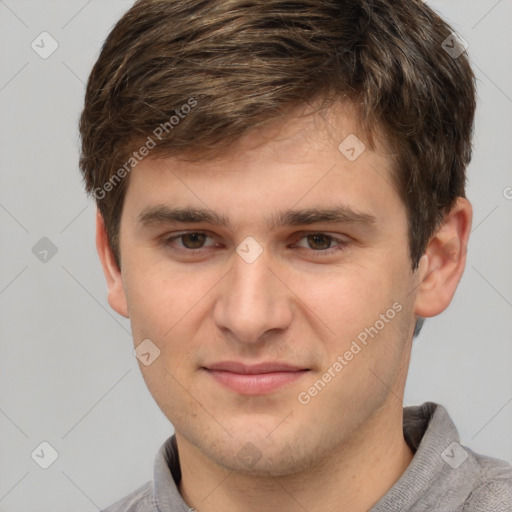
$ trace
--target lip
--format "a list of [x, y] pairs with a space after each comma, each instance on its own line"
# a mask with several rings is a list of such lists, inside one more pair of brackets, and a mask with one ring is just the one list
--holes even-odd
[[267, 394], [295, 381], [305, 375], [309, 370], [284, 363], [274, 362], [266, 362], [254, 365], [247, 365], [237, 362], [228, 361], [215, 363], [202, 368], [220, 384], [240, 394], [247, 395], [262, 395]]

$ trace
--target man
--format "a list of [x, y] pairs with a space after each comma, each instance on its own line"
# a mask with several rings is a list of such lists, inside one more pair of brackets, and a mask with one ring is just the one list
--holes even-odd
[[459, 444], [458, 433], [445, 408], [433, 403], [403, 409], [402, 402], [413, 337], [424, 319], [439, 314], [448, 307], [464, 270], [472, 212], [464, 191], [475, 105], [474, 77], [456, 35], [423, 1], [365, 0], [333, 1], [138, 0], [111, 31], [89, 79], [80, 127], [82, 139], [81, 165], [87, 189], [97, 200], [97, 246], [109, 288], [109, 304], [131, 321], [136, 355], [150, 392], [176, 431], [156, 456], [154, 480], [106, 510], [113, 511], [368, 511], [512, 511], [512, 469], [507, 463], [477, 454]]

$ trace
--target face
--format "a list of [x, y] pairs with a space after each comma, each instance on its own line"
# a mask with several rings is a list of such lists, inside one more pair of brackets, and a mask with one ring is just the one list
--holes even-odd
[[376, 411], [390, 407], [390, 396], [402, 393], [415, 319], [414, 304], [418, 275], [410, 270], [406, 210], [391, 182], [394, 160], [378, 142], [375, 151], [359, 146], [354, 134], [364, 142], [349, 106], [340, 105], [328, 112], [294, 119], [278, 126], [249, 133], [221, 159], [193, 163], [176, 159], [144, 160], [131, 172], [120, 227], [121, 289], [111, 289], [111, 305], [131, 318], [135, 346], [148, 339], [161, 353], [150, 365], [140, 365], [149, 390], [179, 436], [212, 461], [233, 470], [265, 474], [289, 474], [316, 461], [350, 438]]

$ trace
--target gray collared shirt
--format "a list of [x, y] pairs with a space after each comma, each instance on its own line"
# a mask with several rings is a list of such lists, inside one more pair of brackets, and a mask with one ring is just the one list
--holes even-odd
[[[446, 410], [438, 404], [427, 402], [422, 405], [404, 408], [404, 437], [414, 453], [414, 458], [400, 478], [378, 502], [368, 512], [512, 512], [512, 467], [507, 462], [478, 454], [460, 445], [458, 432]], [[155, 458], [153, 482], [148, 482], [133, 493], [109, 507], [103, 512], [192, 512], [179, 493], [177, 483], [182, 479], [175, 436], [171, 436], [160, 449]]]

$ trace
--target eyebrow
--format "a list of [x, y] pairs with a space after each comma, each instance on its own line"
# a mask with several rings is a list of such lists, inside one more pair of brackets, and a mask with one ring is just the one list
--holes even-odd
[[[311, 208], [296, 210], [292, 209], [279, 212], [270, 216], [267, 220], [267, 227], [271, 230], [285, 226], [307, 225], [321, 223], [343, 223], [356, 224], [368, 227], [375, 225], [377, 219], [372, 215], [356, 211], [346, 206], [336, 206], [338, 207]], [[187, 224], [208, 224], [224, 226], [230, 228], [231, 224], [227, 218], [208, 209], [183, 207], [171, 208], [165, 205], [158, 205], [144, 209], [139, 215], [137, 219], [141, 227], [150, 227], [162, 224], [180, 223]]]

